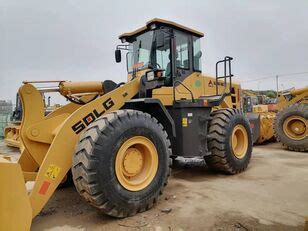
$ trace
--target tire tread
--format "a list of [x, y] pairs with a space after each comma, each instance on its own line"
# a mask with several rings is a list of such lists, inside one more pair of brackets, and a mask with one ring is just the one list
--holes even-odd
[[[72, 173], [73, 171], [73, 179], [77, 190], [79, 194], [94, 206], [98, 208], [108, 215], [116, 217], [125, 217], [134, 215], [138, 212], [142, 212], [153, 207], [158, 200], [158, 196], [162, 193], [164, 187], [167, 185], [171, 170], [172, 159], [170, 158], [171, 154], [171, 144], [167, 134], [163, 127], [155, 118], [148, 114], [140, 111], [136, 111], [127, 109], [129, 110], [120, 110], [109, 113], [99, 118], [88, 127], [81, 137], [80, 141], [77, 145], [75, 154], [73, 160]], [[119, 208], [108, 199], [108, 195], [105, 195], [97, 186], [95, 179], [96, 170], [93, 163], [98, 160], [93, 153], [94, 146], [97, 145], [96, 141], [108, 131], [108, 134], [112, 133], [116, 126], [116, 123], [123, 122], [123, 118], [125, 117], [129, 120], [133, 118], [135, 116], [139, 119], [152, 119], [158, 127], [162, 130], [163, 135], [162, 139], [165, 143], [169, 157], [168, 170], [163, 183], [159, 189], [157, 194], [147, 200], [147, 203], [145, 203], [135, 209], [128, 210], [124, 208]]]

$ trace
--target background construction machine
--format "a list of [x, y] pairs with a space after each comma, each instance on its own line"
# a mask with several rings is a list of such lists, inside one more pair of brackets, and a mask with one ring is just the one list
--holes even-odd
[[253, 128], [253, 143], [257, 144], [261, 144], [265, 142], [275, 140], [274, 134], [273, 123], [276, 116], [276, 107], [273, 107], [273, 104], [268, 104], [265, 99], [265, 95], [258, 95], [251, 91], [245, 90], [243, 91], [242, 104], [243, 110], [249, 119]]
[[20, 132], [20, 128], [22, 117], [22, 107], [19, 95], [17, 93], [16, 95], [16, 102], [15, 107], [13, 111], [12, 115], [10, 119], [10, 124], [4, 128], [4, 140], [6, 144], [7, 145], [13, 147], [19, 148], [20, 146], [20, 138], [19, 134]]
[[308, 151], [308, 87], [298, 89], [292, 89], [285, 91], [279, 93], [278, 98], [278, 105], [277, 103], [278, 112], [275, 119], [274, 126], [275, 135], [278, 141], [279, 141], [286, 147], [290, 150], [299, 151]]
[[308, 87], [299, 89], [291, 89], [279, 92], [276, 104], [268, 103], [264, 100], [264, 96], [260, 96], [248, 90], [244, 90], [243, 103], [243, 109], [255, 129], [253, 129], [254, 135], [253, 143], [260, 144], [269, 141], [277, 140], [290, 150], [299, 151], [308, 151], [308, 108], [307, 104], [308, 92]]
[[[4, 140], [5, 144], [12, 147], [21, 148], [20, 137], [20, 132], [22, 117], [22, 104], [18, 92], [16, 95], [16, 103], [12, 115], [10, 119], [10, 123], [4, 129]], [[55, 104], [51, 106], [50, 101], [50, 95], [47, 100], [48, 100], [47, 105], [44, 94], [42, 94], [43, 100], [44, 98], [45, 115], [47, 115], [61, 106], [59, 104]]]
[[[232, 84], [231, 63], [232, 58], [228, 57], [216, 63], [216, 79], [201, 75], [201, 59], [200, 40], [202, 33], [169, 21], [154, 18], [143, 27], [133, 32], [121, 35], [120, 39], [126, 45], [118, 45], [115, 54], [117, 62], [121, 61], [121, 49], [127, 50], [128, 82], [117, 84], [110, 80], [102, 82], [71, 82], [59, 81], [57, 87], [45, 87], [46, 92], [58, 92], [72, 102], [45, 116], [43, 100], [39, 90], [35, 86], [36, 82], [25, 82], [19, 91], [23, 107], [23, 116], [20, 137], [24, 149], [17, 164], [2, 158], [0, 165], [0, 182], [1, 186], [0, 199], [0, 230], [14, 229], [19, 230], [29, 229], [32, 220], [42, 209], [70, 169], [76, 189], [83, 198], [106, 214], [117, 217], [127, 217], [151, 208], [156, 202], [168, 180], [172, 158], [178, 156], [191, 157], [202, 156], [210, 168], [227, 174], [235, 174], [245, 170], [250, 162], [252, 148], [252, 138], [249, 123], [240, 109], [240, 90], [238, 84]], [[34, 185], [28, 195], [24, 184], [34, 180]], [[220, 64], [224, 67], [223, 74], [219, 75]]]

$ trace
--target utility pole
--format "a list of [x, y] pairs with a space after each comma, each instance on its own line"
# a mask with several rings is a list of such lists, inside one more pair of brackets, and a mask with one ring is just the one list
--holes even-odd
[[276, 75], [276, 98], [278, 101], [278, 90], [279, 92], [278, 85], [278, 75]]

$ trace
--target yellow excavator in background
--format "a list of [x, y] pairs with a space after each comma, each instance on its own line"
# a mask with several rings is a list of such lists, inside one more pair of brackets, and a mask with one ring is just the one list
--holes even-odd
[[[31, 221], [42, 209], [70, 170], [76, 188], [79, 194], [92, 205], [108, 215], [116, 217], [127, 217], [152, 208], [167, 183], [173, 158], [178, 156], [189, 157], [201, 156], [211, 169], [227, 174], [234, 174], [244, 171], [250, 162], [252, 150], [252, 136], [249, 122], [240, 108], [240, 86], [232, 81], [231, 64], [232, 58], [228, 56], [216, 63], [216, 79], [201, 75], [201, 54], [200, 39], [205, 35], [195, 30], [163, 19], [154, 19], [135, 31], [123, 34], [119, 37], [124, 44], [118, 45], [115, 52], [116, 62], [121, 62], [121, 50], [127, 51], [126, 57], [128, 74], [128, 82], [118, 84], [110, 80], [91, 82], [79, 82], [55, 81], [57, 86], [38, 90], [36, 86], [37, 82], [26, 81], [19, 90], [23, 110], [20, 139], [24, 148], [17, 163], [12, 163], [7, 155], [0, 158], [0, 230], [30, 230]], [[59, 93], [71, 102], [61, 107], [46, 116], [41, 91]], [[26, 190], [25, 183], [33, 181], [33, 187]], [[49, 84], [54, 81], [39, 82]]]
[[294, 151], [301, 151], [305, 152], [308, 151], [308, 87], [297, 89], [292, 89], [285, 91], [280, 92], [278, 96], [278, 105], [277, 103], [278, 112], [275, 119], [274, 124], [275, 137], [287, 148]]

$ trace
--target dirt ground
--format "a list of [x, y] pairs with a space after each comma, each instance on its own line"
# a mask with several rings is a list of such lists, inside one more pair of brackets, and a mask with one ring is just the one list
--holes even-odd
[[247, 171], [238, 175], [230, 176], [213, 173], [207, 169], [203, 161], [195, 159], [191, 161], [185, 160], [180, 160], [175, 163], [169, 183], [160, 199], [158, 204], [151, 210], [126, 219], [116, 219], [105, 215], [89, 205], [78, 195], [73, 186], [68, 188], [58, 190], [51, 199], [40, 214], [33, 221], [31, 230], [158, 230], [276, 230], [304, 230], [305, 216], [308, 216], [308, 153], [290, 152], [282, 149], [280, 145], [276, 143], [254, 147], [252, 160]]

